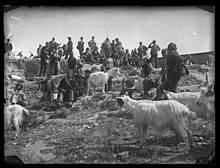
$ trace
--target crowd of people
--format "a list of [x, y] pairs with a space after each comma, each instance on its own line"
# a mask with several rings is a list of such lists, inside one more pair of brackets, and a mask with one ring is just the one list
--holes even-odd
[[[143, 67], [141, 66], [148, 67], [143, 64], [154, 64], [156, 69], [158, 66], [157, 62], [158, 52], [161, 50], [154, 39], [147, 48], [142, 42], [139, 42], [139, 45], [137, 49], [135, 47], [130, 53], [128, 49], [124, 49], [121, 41], [117, 38], [111, 41], [108, 37], [101, 43], [100, 51], [93, 35], [91, 39], [88, 43], [88, 47], [85, 48], [85, 42], [83, 41], [83, 37], [80, 37], [80, 42], [79, 40], [76, 47], [79, 52], [79, 58], [78, 62], [82, 64], [103, 64], [103, 67], [108, 69], [114, 67], [121, 67], [125, 65], [130, 65], [136, 67]], [[73, 52], [73, 43], [71, 37], [68, 37], [68, 43], [62, 45], [56, 42], [54, 37], [50, 42], [46, 42], [45, 47], [40, 44], [37, 50], [37, 58], [41, 58], [41, 66], [39, 76], [45, 76], [48, 72], [52, 75], [57, 75], [60, 69], [60, 61], [63, 57], [70, 69], [74, 70], [77, 63], [77, 60]], [[150, 49], [150, 55], [146, 52]]]
[[[111, 41], [108, 37], [102, 42], [100, 49], [100, 51], [93, 35], [91, 39], [88, 43], [88, 47], [85, 49], [85, 43], [82, 36], [76, 47], [79, 52], [79, 59], [76, 59], [73, 53], [73, 43], [71, 37], [67, 37], [68, 40], [66, 44], [56, 43], [54, 36], [50, 42], [46, 42], [44, 46], [40, 45], [37, 49], [37, 58], [40, 58], [40, 69], [39, 76], [44, 76], [47, 78], [43, 81], [45, 88], [45, 92], [48, 92], [44, 98], [53, 101], [53, 96], [54, 90], [52, 85], [54, 85], [50, 75], [55, 75], [59, 74], [60, 68], [60, 63], [61, 59], [65, 59], [66, 69], [66, 76], [61, 81], [58, 88], [58, 98], [59, 102], [68, 102], [73, 103], [81, 96], [85, 95], [86, 89], [86, 83], [85, 81], [89, 74], [89, 72], [85, 75], [82, 70], [83, 64], [102, 64], [101, 71], [107, 71], [114, 67], [120, 67], [129, 65], [143, 69], [141, 74], [144, 78], [149, 76], [153, 70], [153, 64], [156, 69], [158, 66], [157, 58], [160, 50], [163, 57], [163, 63], [162, 67], [166, 73], [167, 82], [164, 84], [164, 88], [171, 91], [176, 92], [177, 88], [177, 84], [181, 77], [182, 76], [189, 73], [183, 63], [184, 59], [178, 54], [176, 44], [170, 43], [166, 49], [161, 49], [154, 39], [147, 47], [140, 41], [138, 48], [134, 48], [131, 52], [123, 47], [122, 42], [117, 38]], [[11, 52], [10, 39], [4, 50]], [[150, 50], [150, 52], [146, 51]]]

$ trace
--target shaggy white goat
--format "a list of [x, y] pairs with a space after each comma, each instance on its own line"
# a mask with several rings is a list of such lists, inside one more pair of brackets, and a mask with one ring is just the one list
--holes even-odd
[[207, 110], [207, 118], [213, 118], [215, 114], [214, 115], [215, 111], [215, 107], [214, 103], [215, 99], [215, 95], [214, 91], [212, 87], [214, 86], [212, 85], [210, 86], [209, 86], [208, 90], [205, 90], [205, 89], [201, 91], [201, 94], [198, 100], [197, 99], [197, 104], [200, 108], [201, 105], [201, 107], [206, 106]]
[[4, 116], [4, 130], [6, 131], [7, 129], [12, 127], [13, 125], [16, 129], [16, 136], [18, 136], [20, 131], [20, 126], [23, 120], [23, 115], [29, 115], [29, 111], [23, 107], [17, 104], [13, 104], [15, 105], [10, 105], [5, 107]]
[[131, 99], [128, 95], [123, 97], [118, 97], [117, 100], [119, 106], [123, 105], [131, 110], [133, 114], [133, 121], [138, 130], [140, 141], [140, 145], [141, 147], [143, 143], [144, 133], [150, 125], [160, 131], [165, 130], [163, 129], [169, 128], [174, 131], [177, 136], [182, 139], [186, 144], [187, 150], [188, 152], [189, 146], [188, 140], [189, 140], [191, 145], [192, 143], [192, 137], [191, 133], [189, 129], [190, 120], [194, 118], [195, 119], [196, 114], [188, 109], [187, 107], [180, 103], [176, 101], [172, 100], [152, 101], [148, 100], [141, 100], [139, 101]]
[[88, 79], [88, 87], [87, 94], [88, 94], [91, 87], [93, 88], [93, 94], [95, 89], [95, 88], [100, 87], [102, 87], [102, 92], [105, 93], [105, 85], [108, 85], [108, 79], [113, 76], [114, 76], [119, 73], [119, 69], [117, 68], [113, 68], [111, 69], [105, 73], [106, 72], [95, 72], [91, 74], [90, 75]]
[[181, 103], [182, 104], [186, 105], [189, 109], [197, 113], [197, 117], [205, 119], [208, 119], [210, 113], [213, 113], [212, 109], [208, 108], [210, 107], [205, 104], [202, 104], [200, 105], [197, 103], [199, 99], [200, 98], [202, 93], [206, 93], [208, 89], [208, 88], [201, 87], [201, 92], [185, 92], [175, 93], [168, 91], [164, 90], [165, 93], [169, 101], [170, 100], [175, 100]]

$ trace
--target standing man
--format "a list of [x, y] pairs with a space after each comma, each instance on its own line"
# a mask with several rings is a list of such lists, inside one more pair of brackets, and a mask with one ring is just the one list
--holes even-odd
[[42, 45], [40, 43], [39, 46], [37, 49], [37, 57], [40, 58], [41, 58], [41, 53]]
[[143, 56], [147, 55], [147, 53], [146, 53], [148, 49], [146, 46], [144, 46], [142, 42], [139, 42], [138, 53], [139, 58], [140, 60], [139, 64], [141, 65], [142, 62], [141, 62], [143, 58]]
[[176, 50], [177, 49], [176, 44], [175, 44], [171, 42], [168, 46], [167, 63], [168, 76], [167, 74], [168, 81], [168, 85], [169, 91], [173, 92], [177, 92], [177, 85], [181, 77], [189, 74], [189, 72], [185, 66], [184, 65], [183, 60], [184, 60], [182, 56], [180, 56]]
[[80, 37], [80, 42], [79, 40], [78, 44], [76, 48], [79, 50], [80, 58], [82, 61], [83, 50], [84, 52], [84, 46], [83, 37]]
[[52, 41], [49, 42], [49, 54], [50, 54], [54, 51], [52, 50], [57, 48], [57, 43], [55, 42], [55, 38], [53, 36]]
[[46, 72], [47, 57], [49, 53], [49, 48], [48, 50], [49, 44], [50, 43], [46, 42], [45, 46], [42, 47], [40, 57], [40, 76], [45, 76]]
[[70, 52], [70, 56], [67, 61], [68, 63], [68, 69], [73, 71], [74, 72], [76, 64], [76, 59], [73, 55], [73, 51], [71, 54]]
[[153, 70], [153, 68], [149, 58], [147, 56], [143, 58], [142, 72], [141, 70], [142, 76], [144, 78], [149, 77], [149, 76]]
[[113, 59], [115, 59], [116, 52], [115, 47], [115, 40], [112, 40], [111, 47], [111, 52], [113, 55]]
[[10, 39], [7, 39], [7, 42], [4, 44], [5, 50], [6, 55], [9, 57], [11, 52], [13, 48], [12, 43], [10, 43]]
[[151, 48], [151, 53], [150, 51], [151, 56], [150, 61], [151, 59], [151, 63], [153, 59], [155, 63], [155, 68], [157, 68], [157, 62], [158, 64], [157, 55], [158, 57], [157, 51], [160, 51], [160, 47], [157, 45], [155, 40], [154, 40], [149, 44], [148, 48]]
[[117, 54], [122, 55], [121, 52], [122, 54], [123, 49], [121, 41], [120, 42], [118, 38], [115, 39], [116, 43], [115, 46], [116, 52]]
[[53, 48], [52, 52], [51, 53], [51, 61], [50, 74], [53, 75], [58, 75], [58, 62], [59, 60], [58, 49]]
[[65, 59], [69, 58], [68, 57], [73, 51], [72, 52], [73, 46], [73, 42], [71, 41], [71, 37], [67, 37], [68, 39], [67, 45], [67, 49]]
[[98, 46], [97, 48], [95, 38], [96, 37], [92, 36], [92, 41], [91, 39], [88, 43], [89, 48], [90, 46], [90, 53], [91, 55], [94, 50], [98, 50]]

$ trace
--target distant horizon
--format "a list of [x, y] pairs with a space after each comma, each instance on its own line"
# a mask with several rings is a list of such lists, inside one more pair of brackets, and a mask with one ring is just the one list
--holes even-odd
[[[68, 36], [72, 37], [74, 54], [77, 58], [79, 54], [76, 45], [82, 35], [85, 43], [84, 48], [88, 47], [88, 42], [94, 35], [100, 51], [101, 44], [107, 36], [112, 40], [118, 37], [125, 49], [129, 49], [129, 53], [133, 49], [138, 47], [141, 40], [147, 47], [151, 41], [156, 40], [161, 49], [166, 48], [169, 43], [173, 42], [177, 44], [177, 50], [180, 55], [215, 51], [214, 42], [215, 37], [214, 22], [215, 14], [193, 7], [139, 7], [133, 6], [135, 7], [35, 7], [31, 8], [27, 7], [22, 7], [6, 13], [4, 15], [4, 30], [5, 38], [9, 37], [13, 45], [13, 51], [20, 51], [24, 50], [24, 55], [29, 56], [31, 51], [35, 56], [39, 44], [45, 45], [46, 41], [51, 41], [52, 37], [55, 37], [55, 41], [66, 45]], [[162, 52], [157, 52], [160, 57]]]

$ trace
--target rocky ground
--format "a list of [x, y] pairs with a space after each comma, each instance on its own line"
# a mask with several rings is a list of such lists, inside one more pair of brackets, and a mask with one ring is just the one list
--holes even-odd
[[[24, 89], [30, 104], [28, 108], [31, 112], [30, 116], [27, 120], [28, 129], [22, 132], [18, 138], [14, 140], [14, 132], [10, 131], [5, 134], [5, 155], [16, 154], [22, 158], [25, 163], [42, 163], [46, 164], [53, 163], [65, 164], [82, 163], [117, 163], [121, 164], [125, 163], [144, 164], [142, 163], [155, 164], [173, 164], [178, 163], [185, 164], [194, 163], [197, 158], [202, 157], [206, 157], [214, 147], [215, 143], [215, 121], [210, 121], [198, 120], [192, 123], [192, 129], [194, 144], [189, 154], [184, 154], [183, 149], [185, 145], [179, 142], [174, 133], [168, 130], [160, 133], [151, 127], [147, 131], [142, 149], [138, 148], [138, 141], [136, 129], [132, 123], [132, 116], [130, 111], [117, 107], [116, 100], [120, 90], [120, 82], [117, 81], [113, 91], [106, 95], [98, 93], [93, 96], [88, 96], [81, 98], [71, 107], [60, 106], [55, 103], [51, 104], [38, 101], [42, 93], [36, 92], [37, 84], [33, 81], [26, 81]], [[206, 67], [196, 65], [188, 67], [191, 74], [181, 79], [179, 87], [187, 87], [205, 82], [205, 73], [210, 73], [215, 70]], [[127, 69], [122, 73], [127, 74], [131, 72], [135, 74], [132, 69]], [[138, 99], [141, 95], [138, 93], [134, 93], [134, 97]], [[155, 93], [154, 88], [149, 96], [153, 97]], [[57, 86], [61, 77], [56, 77], [56, 82]]]

